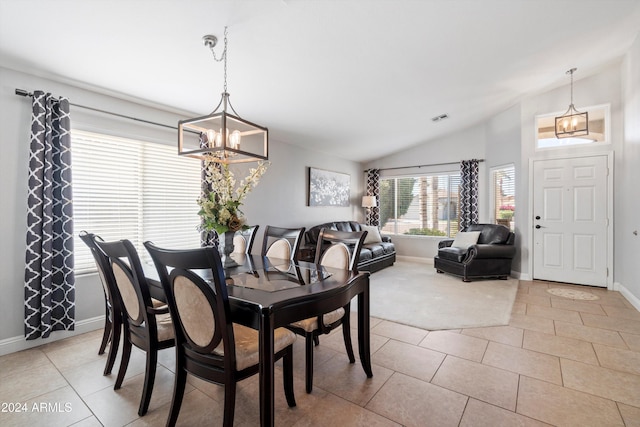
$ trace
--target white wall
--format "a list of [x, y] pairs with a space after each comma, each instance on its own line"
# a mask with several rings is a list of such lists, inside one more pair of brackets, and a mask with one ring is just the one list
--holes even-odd
[[[522, 169], [521, 165], [520, 122], [521, 113], [519, 104], [495, 116], [486, 125], [486, 148], [485, 152], [486, 176], [487, 185], [481, 193], [482, 199], [489, 210], [492, 202], [489, 198], [491, 193], [490, 189], [491, 183], [490, 174], [491, 168], [499, 167], [514, 164], [517, 187], [519, 183]], [[527, 194], [516, 191], [516, 208], [514, 216], [517, 252], [512, 264], [512, 271], [521, 272], [521, 257], [520, 238], [522, 231], [522, 223], [526, 217], [526, 212], [520, 208], [520, 199]]]
[[638, 36], [627, 55], [623, 63], [622, 70], [624, 118], [624, 131], [622, 147], [619, 154], [619, 168], [616, 172], [617, 180], [615, 226], [615, 246], [614, 251], [615, 281], [619, 286], [622, 293], [640, 310], [640, 270], [637, 265], [640, 258], [640, 236], [633, 232], [640, 233], [640, 193], [637, 186], [640, 181], [640, 36]]
[[[26, 202], [31, 102], [29, 98], [14, 95], [16, 87], [30, 91], [39, 89], [68, 97], [71, 102], [174, 126], [178, 120], [196, 115], [171, 110], [167, 107], [149, 105], [123, 96], [114, 96], [98, 93], [99, 89], [58, 82], [0, 67], [0, 138], [3, 153], [0, 157], [0, 168], [2, 211], [0, 225], [1, 242], [0, 277], [0, 354], [8, 348], [12, 351], [28, 344], [23, 342], [23, 298], [26, 225]], [[272, 140], [270, 144], [270, 167], [257, 188], [248, 195], [243, 210], [250, 223], [259, 225], [263, 228], [268, 224], [288, 227], [311, 226], [331, 220], [361, 220], [363, 216], [359, 201], [362, 194], [363, 182], [362, 166], [357, 163]], [[71, 127], [131, 137], [139, 137], [172, 145], [177, 141], [176, 131], [161, 128], [71, 107]], [[309, 166], [351, 174], [352, 207], [340, 208], [307, 207], [307, 170]], [[83, 327], [101, 327], [99, 316], [104, 315], [104, 299], [97, 275], [77, 276], [76, 295], [76, 321]], [[68, 335], [62, 332], [54, 332], [48, 340], [35, 340], [27, 345], [37, 345]], [[261, 238], [254, 247], [254, 253], [260, 250]]]

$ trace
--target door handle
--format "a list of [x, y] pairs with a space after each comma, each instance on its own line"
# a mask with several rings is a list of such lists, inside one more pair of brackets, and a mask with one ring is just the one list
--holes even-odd
[[542, 227], [540, 225], [536, 225], [535, 227], [536, 229], [540, 229]]
[[536, 220], [540, 220], [541, 218], [539, 215], [535, 217]]

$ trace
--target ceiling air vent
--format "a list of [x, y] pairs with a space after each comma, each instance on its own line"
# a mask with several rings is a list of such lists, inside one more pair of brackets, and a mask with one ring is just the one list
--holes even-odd
[[438, 116], [433, 117], [431, 120], [434, 122], [438, 122], [448, 118], [448, 114], [445, 113]]

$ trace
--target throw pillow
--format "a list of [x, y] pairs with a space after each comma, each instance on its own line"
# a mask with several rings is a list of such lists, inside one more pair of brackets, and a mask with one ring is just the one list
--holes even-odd
[[367, 231], [367, 235], [364, 240], [363, 244], [377, 243], [382, 242], [382, 239], [379, 231], [377, 227], [373, 226], [363, 225], [361, 223], [360, 227], [362, 231]]
[[451, 247], [455, 247], [465, 249], [477, 243], [478, 239], [480, 235], [480, 231], [476, 231], [472, 232], [461, 232], [457, 233], [455, 238], [451, 246]]

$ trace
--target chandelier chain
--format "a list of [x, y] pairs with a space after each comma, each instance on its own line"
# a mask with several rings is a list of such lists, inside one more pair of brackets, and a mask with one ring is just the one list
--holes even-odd
[[571, 100], [570, 105], [573, 106], [573, 74], [576, 70], [576, 68], [569, 69], [566, 73], [570, 75], [571, 82], [570, 87], [570, 94]]
[[224, 54], [224, 92], [227, 93], [227, 41], [228, 43], [227, 34], [227, 28], [225, 25], [224, 34], [224, 51], [223, 56]]
[[[571, 83], [571, 105], [573, 105], [573, 73], [572, 71], [570, 75]], [[226, 83], [226, 75], [225, 77], [225, 85]], [[225, 69], [226, 67], [226, 60], [225, 62]]]
[[224, 92], [227, 93], [227, 56], [228, 34], [228, 28], [229, 27], [225, 26], [224, 33], [224, 47], [222, 53], [220, 57], [217, 56], [214, 49], [215, 45], [211, 45], [209, 46], [212, 53], [213, 57], [216, 62], [220, 62], [224, 61]]

